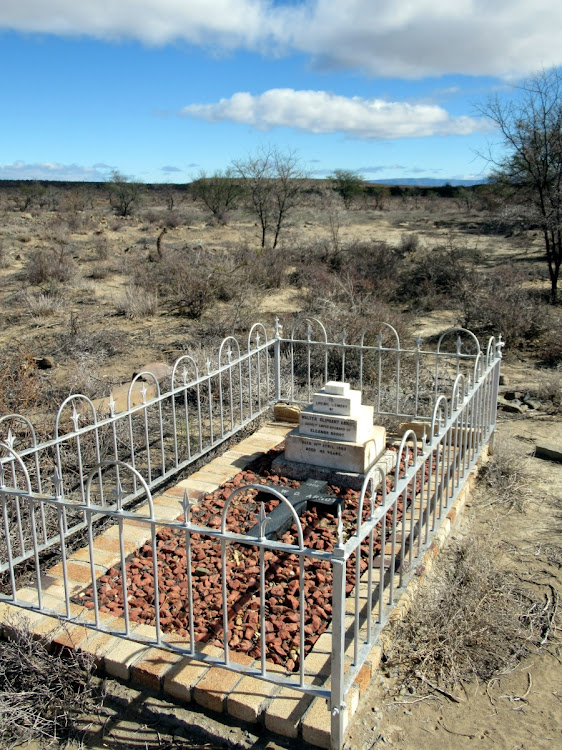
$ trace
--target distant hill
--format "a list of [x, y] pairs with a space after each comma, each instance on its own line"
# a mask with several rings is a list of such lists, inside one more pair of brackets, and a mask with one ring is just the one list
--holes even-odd
[[387, 179], [367, 180], [372, 184], [390, 185], [407, 186], [415, 186], [438, 187], [447, 185], [456, 186], [471, 186], [481, 184], [485, 184], [488, 180], [485, 178], [478, 180], [446, 179], [433, 178], [399, 178], [395, 179]]

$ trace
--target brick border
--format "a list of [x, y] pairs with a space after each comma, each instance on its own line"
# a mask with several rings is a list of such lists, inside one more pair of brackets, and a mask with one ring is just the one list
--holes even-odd
[[[330, 748], [330, 715], [326, 700], [218, 666], [208, 666], [162, 648], [129, 640], [117, 634], [124, 629], [124, 619], [100, 613], [106, 627], [116, 633], [91, 630], [83, 624], [94, 619], [92, 611], [71, 603], [72, 623], [64, 623], [54, 617], [27, 610], [23, 614], [29, 619], [31, 631], [39, 636], [47, 635], [57, 648], [74, 648], [93, 655], [99, 672], [165, 695], [179, 702], [194, 702], [206, 709], [250, 723], [262, 722], [273, 732], [289, 738], [301, 737], [310, 744], [325, 748]], [[378, 668], [384, 651], [388, 647], [397, 624], [404, 619], [468, 500], [481, 464], [487, 454], [486, 446], [417, 567], [416, 571], [396, 601], [387, 621], [348, 693], [344, 732], [358, 707], [360, 699]], [[181, 501], [186, 488], [191, 498], [198, 498], [217, 489], [219, 485], [231, 479], [253, 460], [279, 444], [295, 425], [290, 423], [268, 422], [258, 431], [154, 499], [155, 510], [163, 521], [176, 519], [181, 513]], [[327, 631], [319, 639], [305, 660], [306, 671], [317, 675], [313, 684], [328, 686], [331, 648], [331, 632]], [[100, 575], [121, 560], [114, 525], [95, 539], [94, 550]], [[43, 578], [45, 604], [56, 611], [64, 612], [64, 591], [61, 565], [57, 564]], [[90, 572], [85, 550], [81, 549], [69, 556], [67, 566], [69, 585], [77, 593], [84, 587], [84, 576]], [[125, 520], [123, 527], [126, 554], [130, 554], [146, 541], [146, 525]], [[0, 627], [3, 638], [10, 638], [13, 630], [13, 613], [23, 613], [16, 605], [0, 602]], [[135, 635], [155, 639], [155, 627], [135, 625], [132, 629]], [[31, 586], [18, 590], [18, 597], [29, 602], [36, 601], [36, 592]], [[253, 662], [250, 657], [231, 651], [230, 660], [250, 666]], [[223, 650], [206, 644], [201, 650], [206, 655], [219, 657]]]

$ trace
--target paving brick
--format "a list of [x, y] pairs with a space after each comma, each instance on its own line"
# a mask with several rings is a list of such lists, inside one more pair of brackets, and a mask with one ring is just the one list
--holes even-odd
[[[58, 587], [51, 587], [42, 590], [42, 603], [43, 609], [52, 610], [61, 614], [66, 615], [66, 603], [64, 597], [64, 589], [62, 586]], [[25, 587], [17, 591], [17, 596], [18, 600], [31, 604], [38, 607], [38, 600], [37, 589], [30, 587]], [[80, 606], [70, 602], [69, 611], [71, 617], [77, 617], [81, 615], [83, 610]], [[54, 590], [56, 595], [49, 593]]]
[[[330, 746], [330, 737], [331, 717], [327, 701], [322, 698], [315, 698], [305, 716], [302, 722], [302, 736], [305, 741], [316, 746], [329, 750]], [[346, 730], [350, 720], [356, 711], [359, 703], [359, 689], [353, 685], [348, 692], [346, 699], [346, 706], [343, 718], [344, 734]]]
[[175, 486], [187, 489], [189, 494], [193, 490], [197, 492], [202, 492], [206, 494], [212, 492], [217, 489], [217, 484], [213, 482], [191, 480], [191, 477], [180, 482]]
[[328, 675], [330, 671], [330, 665], [332, 645], [332, 640], [331, 633], [325, 632], [320, 637], [314, 646], [313, 650], [305, 657], [305, 674], [310, 675], [313, 679], [314, 684], [322, 684], [322, 679]]
[[104, 655], [104, 666], [105, 670], [109, 675], [117, 677], [124, 680], [129, 680], [130, 676], [130, 669], [133, 664], [145, 655], [149, 647], [115, 636], [115, 643]]
[[62, 623], [62, 627], [57, 632], [54, 636], [51, 642], [54, 646], [71, 650], [75, 650], [79, 645], [88, 636], [88, 631], [84, 626], [66, 623]]
[[[207, 673], [197, 684], [194, 689], [193, 694], [194, 699], [198, 704], [207, 709], [218, 713], [222, 712], [226, 697], [238, 682], [241, 678], [241, 674], [224, 668], [216, 667], [211, 667]], [[251, 658], [244, 655], [230, 652], [230, 660], [242, 664], [251, 665], [253, 661]], [[220, 656], [224, 653], [220, 650]]]
[[[184, 499], [185, 487], [175, 486], [168, 489], [164, 492], [164, 496], [169, 496], [173, 498], [178, 498], [180, 501]], [[203, 497], [204, 493], [193, 491], [188, 492], [188, 496], [191, 501], [197, 500]]]
[[306, 693], [290, 688], [282, 688], [266, 709], [265, 714], [265, 727], [271, 731], [284, 736], [292, 738], [297, 738], [299, 727], [303, 715], [312, 701], [312, 697]]
[[[113, 553], [117, 556], [116, 558], [120, 563], [120, 551], [119, 540], [113, 536], [108, 536], [105, 532], [94, 540], [94, 551], [107, 551]], [[124, 549], [127, 556], [132, 553], [137, 549], [137, 545], [133, 542], [124, 540]]]
[[61, 622], [58, 618], [45, 615], [44, 616], [40, 616], [36, 619], [30, 619], [30, 629], [32, 633], [38, 637], [45, 637], [50, 641], [59, 630], [62, 626]]
[[190, 476], [191, 481], [192, 480], [216, 483], [221, 484], [227, 481], [233, 477], [237, 471], [230, 466], [226, 467], [222, 465], [212, 462]]
[[[125, 522], [123, 524], [123, 538], [125, 542], [129, 542], [133, 544], [135, 549], [142, 545], [150, 536], [150, 527], [145, 523], [140, 526], [134, 526]], [[119, 540], [119, 527], [117, 524], [107, 529], [104, 533], [105, 537], [111, 538]]]
[[192, 700], [193, 690], [195, 686], [208, 670], [207, 666], [201, 665], [186, 657], [182, 657], [164, 676], [163, 689], [165, 693], [181, 701], [189, 702]]
[[[67, 560], [66, 567], [67, 578], [70, 584], [79, 584], [83, 587], [92, 584], [91, 568], [89, 564]], [[64, 576], [64, 570], [62, 562], [56, 565], [49, 570], [49, 575], [61, 578], [61, 580]], [[103, 568], [98, 568], [96, 572], [101, 576], [107, 571]]]
[[[43, 593], [48, 594], [61, 600], [65, 600], [65, 590], [63, 578], [46, 574], [41, 576], [40, 580]], [[71, 598], [80, 592], [84, 588], [83, 584], [76, 582], [68, 581], [68, 590], [69, 598]]]
[[95, 663], [98, 668], [103, 665], [104, 659], [104, 655], [117, 645], [118, 637], [109, 633], [88, 629], [87, 635], [78, 645], [78, 650], [88, 654], [94, 657]]
[[168, 496], [164, 493], [153, 498], [153, 503], [155, 506], [168, 508], [171, 511], [175, 511], [177, 516], [182, 513], [182, 505], [181, 500], [183, 497], [183, 493], [180, 497]]
[[367, 660], [362, 666], [354, 680], [354, 684], [358, 687], [360, 695], [364, 693], [369, 686], [371, 680], [372, 674], [372, 666], [371, 662]]
[[8, 604], [0, 601], [0, 637], [3, 636], [4, 628], [4, 623], [11, 620], [20, 610], [13, 605]]
[[[98, 548], [94, 542], [94, 562], [97, 569], [106, 572], [107, 570], [120, 562], [120, 558], [118, 553], [108, 551]], [[68, 561], [90, 563], [90, 552], [89, 547], [85, 547], [73, 552]]]
[[22, 608], [15, 605], [4, 605], [2, 602], [0, 613], [1, 629], [3, 637], [8, 639], [13, 638], [16, 630], [22, 627], [28, 627], [33, 633], [35, 627], [42, 622], [47, 621], [51, 622], [55, 618], [48, 618], [43, 614]]
[[166, 502], [160, 497], [154, 500], [154, 515], [157, 519], [169, 522], [174, 521], [183, 513], [182, 509], [178, 501], [173, 504]]
[[[248, 723], [256, 723], [265, 707], [266, 703], [280, 688], [277, 684], [251, 676], [244, 676], [227, 697], [226, 706], [227, 713], [232, 716]], [[272, 664], [267, 664], [267, 671], [285, 674], [285, 670]]]
[[163, 680], [166, 674], [171, 668], [175, 664], [180, 660], [179, 656], [163, 649], [157, 648], [151, 648], [144, 657], [131, 666], [131, 678], [133, 682], [153, 690], [160, 690]]
[[[265, 710], [265, 726], [272, 731], [288, 737], [297, 737], [300, 722], [303, 715], [312, 701], [312, 696], [295, 689], [283, 687]], [[313, 649], [305, 659], [305, 674], [312, 676], [312, 684], [322, 684], [329, 674], [332, 641], [330, 633], [326, 632], [320, 636]]]

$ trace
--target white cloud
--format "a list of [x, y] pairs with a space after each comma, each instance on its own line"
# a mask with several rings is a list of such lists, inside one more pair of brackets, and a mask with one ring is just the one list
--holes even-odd
[[438, 135], [466, 135], [486, 127], [482, 121], [468, 116], [453, 117], [437, 105], [394, 102], [381, 99], [366, 99], [358, 97], [345, 97], [322, 91], [296, 91], [292, 89], [272, 89], [256, 96], [243, 91], [212, 104], [192, 104], [185, 107], [181, 114], [214, 122], [227, 120], [250, 125], [262, 130], [268, 130], [274, 127], [293, 127], [303, 131], [318, 134], [322, 133], [343, 132], [349, 137], [363, 139], [392, 139]]
[[0, 179], [7, 180], [37, 180], [70, 181], [90, 181], [97, 182], [105, 180], [110, 167], [102, 164], [97, 164], [92, 167], [85, 167], [75, 164], [67, 165], [53, 162], [31, 163], [16, 161], [10, 164], [0, 165]]
[[562, 64], [562, 45], [558, 42], [562, 25], [562, 4], [557, 0], [461, 0], [446, 3], [441, 0], [309, 0], [274, 4], [269, 0], [98, 0], [17, 0], [0, 0], [0, 28], [65, 35], [87, 35], [105, 39], [134, 38], [149, 44], [161, 45], [177, 41], [212, 47], [213, 52], [243, 47], [276, 56], [296, 52], [310, 55], [318, 66], [361, 69], [375, 75], [415, 78], [452, 73], [495, 75], [505, 77], [527, 74], [539, 68]]
[[0, 0], [0, 27], [29, 32], [42, 32], [60, 35], [87, 35], [105, 39], [134, 38], [149, 44], [163, 44], [176, 40], [186, 40], [195, 44], [219, 43], [227, 47], [254, 44], [268, 24], [266, 14], [267, 4], [262, 0], [139, 0], [83, 0], [79, 2], [72, 0], [25, 0], [15, 3], [10, 0]]

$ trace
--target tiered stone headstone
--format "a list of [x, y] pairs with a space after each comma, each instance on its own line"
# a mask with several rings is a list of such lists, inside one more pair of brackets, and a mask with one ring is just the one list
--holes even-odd
[[336, 471], [363, 475], [381, 455], [386, 447], [386, 431], [384, 427], [373, 425], [373, 406], [361, 405], [361, 391], [351, 389], [348, 383], [332, 381], [313, 395], [313, 403], [301, 412], [299, 427], [287, 435], [284, 458], [286, 462], [301, 463]]

